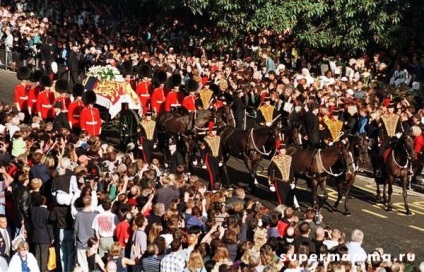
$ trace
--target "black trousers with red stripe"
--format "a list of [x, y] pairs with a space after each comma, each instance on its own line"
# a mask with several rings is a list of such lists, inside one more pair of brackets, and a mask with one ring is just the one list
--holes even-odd
[[286, 181], [284, 182], [278, 179], [274, 179], [274, 184], [277, 196], [278, 202], [279, 204], [288, 205], [289, 205], [288, 200], [287, 198], [290, 190], [291, 190], [290, 186], [290, 182]]
[[210, 188], [213, 189], [215, 185], [215, 183], [220, 181], [220, 171], [219, 165], [220, 159], [219, 161], [218, 157], [215, 157], [209, 154], [206, 154], [205, 158], [205, 162], [209, 176]]

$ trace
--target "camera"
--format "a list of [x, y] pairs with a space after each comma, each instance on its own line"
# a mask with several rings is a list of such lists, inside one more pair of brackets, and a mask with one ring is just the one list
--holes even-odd
[[316, 214], [314, 218], [314, 222], [318, 225], [322, 223], [322, 219], [319, 209], [318, 211], [317, 209]]

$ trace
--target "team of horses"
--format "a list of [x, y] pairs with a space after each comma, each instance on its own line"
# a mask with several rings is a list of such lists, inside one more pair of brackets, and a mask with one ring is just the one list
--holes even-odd
[[301, 178], [307, 180], [312, 192], [312, 206], [319, 210], [322, 202], [318, 196], [318, 189], [322, 190], [324, 195], [323, 202], [327, 203], [328, 196], [326, 183], [329, 178], [333, 179], [338, 193], [337, 199], [331, 209], [334, 212], [338, 210], [338, 206], [344, 196], [344, 215], [350, 215], [348, 202], [358, 169], [358, 162], [372, 164], [375, 173], [378, 160], [384, 160], [381, 178], [376, 178], [377, 188], [377, 200], [381, 199], [380, 183], [384, 185], [383, 192], [383, 202], [388, 212], [393, 209], [392, 200], [393, 184], [396, 179], [400, 179], [402, 187], [406, 214], [411, 214], [407, 201], [407, 187], [411, 162], [417, 158], [413, 148], [413, 139], [408, 135], [404, 134], [399, 138], [393, 138], [383, 158], [379, 157], [378, 152], [374, 152], [370, 146], [370, 142], [365, 135], [344, 135], [331, 146], [324, 148], [302, 148], [302, 138], [297, 129], [282, 128], [278, 119], [269, 127], [253, 127], [246, 130], [235, 129], [235, 119], [230, 105], [226, 105], [212, 112], [208, 110], [200, 111], [194, 114], [163, 113], [157, 117], [157, 123], [159, 134], [165, 146], [170, 135], [176, 135], [181, 142], [182, 151], [185, 155], [187, 166], [196, 158], [196, 154], [199, 150], [199, 143], [207, 132], [207, 123], [213, 119], [218, 127], [218, 134], [221, 138], [223, 152], [223, 184], [229, 184], [227, 165], [228, 160], [232, 156], [243, 161], [249, 173], [249, 189], [254, 192], [257, 187], [257, 169], [262, 158], [271, 159], [276, 151], [276, 142], [286, 143], [287, 154], [292, 156], [292, 167], [296, 179]]

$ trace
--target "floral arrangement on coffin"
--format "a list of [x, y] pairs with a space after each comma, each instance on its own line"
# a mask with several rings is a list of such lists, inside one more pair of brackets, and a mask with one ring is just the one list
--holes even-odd
[[119, 79], [123, 77], [122, 76], [117, 68], [110, 65], [106, 65], [108, 66], [94, 66], [90, 67], [87, 73], [87, 77], [94, 77], [101, 81], [114, 81]]

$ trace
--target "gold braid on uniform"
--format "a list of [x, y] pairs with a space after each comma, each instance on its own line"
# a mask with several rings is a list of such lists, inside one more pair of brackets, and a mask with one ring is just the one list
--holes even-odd
[[282, 154], [277, 154], [279, 155], [275, 155], [272, 160], [278, 168], [282, 176], [282, 181], [289, 181], [290, 179], [290, 174], [292, 158], [290, 155]]
[[206, 109], [208, 108], [213, 92], [213, 91], [205, 89], [203, 89], [199, 91], [200, 98], [202, 102], [203, 108]]
[[261, 112], [266, 122], [272, 122], [273, 120], [274, 107], [272, 106], [260, 106], [259, 109]]
[[205, 140], [211, 149], [212, 152], [212, 156], [217, 157], [219, 155], [220, 141], [220, 137], [218, 136], [214, 136], [212, 137], [208, 136], [204, 138], [206, 139]]
[[144, 129], [146, 134], [146, 138], [149, 140], [153, 140], [154, 133], [156, 122], [154, 121], [149, 121], [143, 120], [141, 123], [141, 124]]
[[389, 137], [393, 137], [396, 133], [396, 128], [398, 123], [399, 117], [400, 116], [396, 115], [392, 114], [394, 115], [385, 115], [381, 116], [382, 119], [386, 129], [387, 133]]
[[329, 130], [331, 134], [332, 138], [333, 141], [337, 140], [339, 136], [343, 126], [343, 122], [339, 120], [336, 120], [326, 119], [324, 122]]

